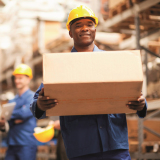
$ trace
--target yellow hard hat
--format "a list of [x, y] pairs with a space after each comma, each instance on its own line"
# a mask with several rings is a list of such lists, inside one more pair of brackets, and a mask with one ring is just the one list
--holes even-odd
[[93, 11], [89, 8], [83, 5], [80, 5], [79, 7], [72, 9], [70, 13], [69, 12], [68, 20], [66, 24], [67, 29], [70, 30], [70, 22], [74, 20], [75, 19], [79, 18], [83, 17], [81, 18], [85, 17], [85, 18], [89, 17], [94, 19], [95, 21], [95, 28], [98, 24], [98, 19], [95, 15]]
[[40, 142], [45, 143], [50, 141], [50, 139], [51, 141], [54, 136], [54, 129], [53, 125], [51, 125], [49, 126], [45, 129], [43, 129], [43, 130], [39, 132], [33, 133], [34, 137]]
[[14, 70], [13, 74], [14, 76], [18, 74], [26, 75], [30, 77], [32, 80], [33, 75], [32, 77], [32, 71], [30, 67], [25, 64], [21, 64]]

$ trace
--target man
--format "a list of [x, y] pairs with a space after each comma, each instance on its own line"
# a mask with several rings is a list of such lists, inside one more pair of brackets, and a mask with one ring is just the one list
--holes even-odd
[[[10, 127], [8, 135], [8, 149], [6, 155], [5, 160], [35, 160], [36, 158], [36, 153], [37, 149], [36, 140], [33, 135], [34, 129], [36, 126], [36, 120], [33, 116], [30, 110], [29, 106], [34, 94], [29, 88], [29, 84], [32, 78], [32, 71], [30, 67], [24, 64], [22, 64], [17, 67], [13, 73], [13, 74], [15, 78], [15, 83], [18, 93], [13, 100], [8, 101], [11, 102], [16, 102], [16, 105], [13, 111], [11, 118], [8, 122]], [[4, 118], [0, 120], [0, 125], [2, 128], [5, 124], [5, 122]]]
[[[126, 118], [125, 114], [105, 114], [103, 115], [96, 115], [74, 116], [61, 116], [60, 118], [61, 130], [67, 154], [68, 158], [71, 160], [107, 160], [131, 160], [129, 153], [128, 148], [128, 136]], [[101, 51], [94, 43], [95, 36], [96, 30], [95, 26], [98, 24], [98, 20], [95, 16], [92, 10], [87, 7], [83, 6], [79, 6], [71, 11], [68, 18], [67, 27], [70, 37], [73, 38], [74, 46], [71, 52], [88, 52]], [[49, 97], [44, 96], [44, 92], [43, 83], [41, 85], [35, 94], [33, 103], [31, 105], [31, 109], [34, 116], [38, 118], [45, 118], [45, 111], [53, 107], [58, 107], [58, 101]], [[128, 108], [136, 110], [139, 117], [145, 117], [147, 108], [147, 104], [142, 94], [136, 101], [129, 102], [126, 105]]]

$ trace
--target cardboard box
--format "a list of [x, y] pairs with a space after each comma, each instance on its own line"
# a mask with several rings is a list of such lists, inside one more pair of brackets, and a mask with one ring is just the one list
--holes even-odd
[[130, 51], [116, 51], [94, 52], [63, 53], [43, 54], [43, 73], [44, 93], [45, 95], [58, 100], [59, 104], [55, 107], [51, 109], [47, 110], [46, 115], [49, 116], [72, 115], [80, 115], [103, 114], [128, 113], [135, 113], [136, 111], [127, 108], [126, 105], [128, 101], [132, 101], [137, 100], [141, 93], [142, 87], [143, 78], [142, 65], [141, 60], [140, 51], [136, 50]]

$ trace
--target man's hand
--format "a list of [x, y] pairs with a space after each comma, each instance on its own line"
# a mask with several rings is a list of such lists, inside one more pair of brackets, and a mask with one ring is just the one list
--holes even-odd
[[53, 125], [55, 129], [60, 130], [61, 130], [60, 125], [60, 120], [52, 121], [52, 119], [49, 123], [49, 125]]
[[44, 89], [43, 87], [39, 93], [38, 99], [37, 102], [37, 106], [40, 110], [45, 111], [56, 106], [58, 103], [59, 102], [55, 99], [51, 99], [47, 96], [44, 96]]
[[143, 109], [145, 105], [145, 99], [143, 95], [141, 93], [141, 96], [139, 97], [137, 101], [132, 101], [128, 102], [127, 106], [130, 110], [131, 109], [139, 111], [143, 110]]
[[13, 122], [16, 124], [24, 123], [23, 122], [23, 120], [18, 119]]
[[5, 118], [2, 116], [0, 120], [0, 128], [5, 126]]

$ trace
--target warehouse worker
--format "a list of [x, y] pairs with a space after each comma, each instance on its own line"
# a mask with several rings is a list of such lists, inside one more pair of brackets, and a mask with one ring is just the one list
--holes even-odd
[[[31, 112], [29, 107], [33, 97], [34, 93], [29, 88], [29, 84], [32, 78], [32, 71], [30, 67], [24, 64], [22, 64], [17, 67], [13, 73], [15, 79], [15, 83], [18, 93], [13, 100], [8, 101], [11, 102], [16, 102], [16, 105], [12, 113], [11, 119], [9, 121], [9, 125], [10, 129], [8, 135], [8, 151], [7, 149], [5, 160], [35, 160], [36, 158], [36, 153], [37, 149], [36, 140], [33, 135], [34, 129], [36, 126], [36, 120], [33, 116]], [[5, 124], [4, 120], [3, 118], [0, 124]]]
[[[128, 134], [127, 129], [126, 114], [104, 114], [102, 115], [94, 115], [72, 116], [61, 116], [60, 118], [61, 130], [67, 154], [68, 158], [71, 160], [130, 160], [129, 148], [128, 143]], [[70, 37], [73, 38], [74, 46], [71, 52], [97, 52], [102, 51], [94, 43], [96, 32], [96, 27], [98, 23], [98, 19], [90, 8], [83, 6], [79, 6], [71, 11], [68, 18], [67, 27]], [[53, 107], [58, 107], [58, 100], [48, 97], [44, 96], [44, 87], [42, 83], [34, 95], [34, 99], [31, 104], [31, 108], [33, 115], [37, 118], [43, 118], [47, 115], [45, 111]], [[142, 118], [146, 116], [147, 104], [142, 94], [136, 101], [129, 102], [125, 106], [131, 109], [136, 110], [139, 117]]]

